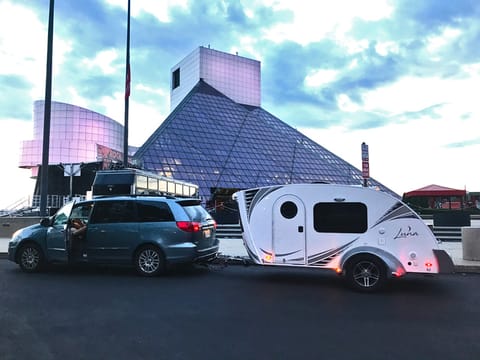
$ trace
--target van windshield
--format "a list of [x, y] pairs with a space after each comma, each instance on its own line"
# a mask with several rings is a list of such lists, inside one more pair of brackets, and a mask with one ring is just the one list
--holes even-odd
[[72, 209], [74, 202], [70, 202], [65, 205], [57, 211], [57, 212], [54, 216], [53, 226], [60, 225], [64, 225], [66, 224]]

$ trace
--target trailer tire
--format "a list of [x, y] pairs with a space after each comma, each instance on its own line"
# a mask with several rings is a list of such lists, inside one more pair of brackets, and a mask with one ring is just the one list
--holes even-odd
[[354, 290], [362, 292], [375, 292], [381, 289], [385, 285], [387, 278], [387, 272], [385, 263], [376, 256], [368, 254], [360, 254], [349, 259], [345, 267], [346, 271], [346, 278], [349, 284]]

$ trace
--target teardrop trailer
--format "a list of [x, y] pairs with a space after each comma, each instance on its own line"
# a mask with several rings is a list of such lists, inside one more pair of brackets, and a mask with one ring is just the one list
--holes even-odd
[[454, 269], [452, 260], [444, 250], [439, 249], [438, 242], [430, 229], [414, 211], [398, 199], [386, 193], [365, 187], [325, 184], [291, 184], [285, 185], [255, 188], [239, 191], [232, 196], [238, 203], [244, 245], [251, 260], [256, 264], [271, 266], [285, 266], [330, 269], [344, 276], [348, 282], [354, 289], [367, 292], [379, 290], [391, 277], [400, 277], [408, 273], [429, 274], [452, 273]]

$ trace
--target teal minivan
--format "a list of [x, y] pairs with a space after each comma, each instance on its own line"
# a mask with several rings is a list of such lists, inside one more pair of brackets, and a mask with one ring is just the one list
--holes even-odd
[[21, 229], [14, 233], [8, 247], [9, 260], [15, 262], [26, 272], [36, 272], [49, 263], [65, 263], [72, 264], [79, 263], [125, 265], [133, 265], [138, 273], [145, 276], [155, 276], [165, 271], [168, 264], [189, 263], [213, 260], [217, 255], [220, 243], [216, 237], [216, 222], [204, 208], [198, 199], [191, 199], [156, 196], [133, 196], [98, 197], [92, 200], [67, 203], [51, 217], [42, 219], [40, 223]]

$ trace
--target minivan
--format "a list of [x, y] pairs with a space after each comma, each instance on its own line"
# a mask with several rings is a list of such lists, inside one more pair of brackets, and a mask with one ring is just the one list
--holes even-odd
[[133, 265], [138, 273], [144, 276], [154, 276], [164, 272], [168, 264], [190, 263], [213, 260], [217, 255], [220, 243], [216, 237], [216, 222], [201, 204], [201, 200], [159, 196], [132, 196], [101, 197], [75, 203], [71, 202], [65, 205], [51, 217], [42, 219], [40, 223], [16, 231], [10, 240], [8, 250], [9, 260], [19, 264], [20, 268], [26, 272], [36, 272], [49, 263], [62, 263], [73, 264], [78, 263], [124, 265]]

